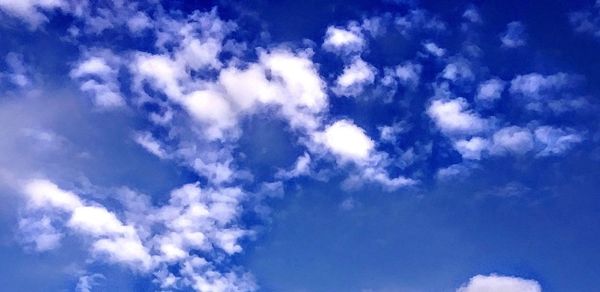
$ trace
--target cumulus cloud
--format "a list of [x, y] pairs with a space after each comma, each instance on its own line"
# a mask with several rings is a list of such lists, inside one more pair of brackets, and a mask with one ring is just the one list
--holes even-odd
[[496, 100], [500, 98], [505, 87], [505, 82], [502, 80], [497, 78], [493, 78], [483, 82], [479, 85], [476, 97], [479, 101], [490, 102]]
[[463, 58], [453, 58], [446, 66], [441, 73], [441, 77], [445, 79], [449, 80], [453, 82], [468, 81], [472, 81], [475, 77], [475, 76], [471, 68], [470, 62]]
[[108, 109], [121, 107], [125, 105], [125, 101], [120, 91], [120, 84], [118, 80], [118, 72], [120, 64], [120, 59], [110, 51], [104, 50], [98, 50], [96, 51], [87, 53], [85, 57], [76, 64], [70, 73], [71, 78], [75, 79], [81, 82], [80, 89], [88, 93], [93, 96], [94, 102], [98, 107]]
[[507, 48], [514, 48], [524, 46], [526, 43], [526, 38], [525, 27], [520, 21], [514, 21], [507, 24], [506, 31], [502, 34], [500, 38], [502, 45]]
[[355, 23], [351, 23], [345, 28], [341, 28], [330, 26], [327, 29], [325, 37], [323, 44], [323, 48], [328, 51], [339, 53], [346, 53], [359, 52], [363, 50], [366, 44], [366, 42], [359, 26]]
[[43, 0], [4, 0], [0, 2], [0, 10], [12, 16], [16, 17], [29, 24], [31, 28], [36, 28], [43, 23], [48, 21], [48, 19], [44, 13], [48, 11], [59, 9], [67, 9], [69, 6], [69, 2], [62, 0], [53, 0], [49, 1]]
[[472, 134], [484, 131], [488, 128], [488, 121], [480, 117], [475, 113], [469, 110], [467, 101], [462, 98], [455, 98], [457, 99], [445, 100], [437, 99], [432, 101], [427, 110], [427, 113], [434, 122], [437, 127], [445, 134], [449, 135], [460, 134]]
[[358, 163], [366, 161], [369, 157], [374, 148], [374, 142], [365, 133], [363, 129], [355, 125], [352, 121], [346, 120], [339, 120], [328, 126], [322, 133], [318, 133], [315, 139], [321, 143], [342, 161], [353, 161]]
[[436, 44], [434, 42], [428, 41], [430, 42], [425, 42], [424, 41], [423, 46], [427, 52], [438, 58], [444, 56], [446, 51], [446, 50], [440, 47]]
[[411, 88], [415, 88], [419, 85], [421, 72], [422, 72], [422, 65], [416, 63], [410, 62], [406, 62], [395, 67], [395, 73], [401, 84], [407, 87]]
[[511, 94], [520, 98], [519, 100], [524, 103], [526, 109], [542, 113], [547, 112], [559, 114], [564, 112], [582, 109], [589, 106], [589, 102], [584, 97], [578, 96], [576, 90], [580, 82], [580, 77], [561, 72], [549, 75], [544, 75], [536, 73], [515, 76], [511, 81], [509, 90]]
[[[168, 265], [178, 263], [182, 267], [177, 277], [167, 271], [169, 281], [162, 283], [165, 288], [177, 285], [191, 286], [201, 291], [229, 291], [238, 287], [254, 290], [253, 280], [244, 274], [216, 271], [215, 266], [222, 257], [217, 254], [231, 255], [242, 250], [238, 240], [250, 233], [237, 225], [237, 221], [240, 214], [240, 203], [246, 195], [238, 188], [200, 189], [198, 184], [188, 184], [172, 191], [169, 200], [165, 205], [158, 207], [151, 206], [148, 200], [144, 200], [142, 195], [129, 191], [125, 191], [124, 204], [126, 221], [103, 205], [87, 200], [72, 192], [62, 189], [48, 180], [35, 179], [26, 183], [22, 190], [27, 201], [25, 217], [21, 221], [20, 227], [24, 233], [24, 237], [40, 251], [58, 248], [58, 241], [68, 234], [73, 233], [86, 239], [90, 244], [90, 253], [97, 258], [128, 266], [132, 269], [142, 273], [164, 274]], [[201, 251], [207, 253], [203, 258], [193, 251]]]
[[468, 159], [479, 160], [481, 157], [483, 151], [489, 147], [489, 140], [479, 137], [473, 137], [472, 139], [466, 140], [467, 139], [456, 141], [454, 146], [457, 151], [461, 154], [463, 158]]
[[529, 129], [519, 127], [515, 126], [509, 126], [501, 129], [494, 133], [492, 140], [493, 144], [491, 150], [492, 153], [497, 154], [503, 154], [507, 153], [518, 154], [524, 154], [530, 151], [534, 148], [534, 138]]
[[477, 275], [471, 278], [468, 283], [466, 283], [456, 290], [458, 292], [540, 292], [543, 290], [537, 281], [510, 276], [505, 276], [494, 274], [488, 275]]
[[350, 65], [345, 67], [341, 75], [336, 80], [336, 85], [333, 91], [338, 95], [355, 97], [360, 95], [364, 91], [365, 87], [373, 83], [375, 79], [376, 69], [372, 66], [359, 58], [356, 58]]

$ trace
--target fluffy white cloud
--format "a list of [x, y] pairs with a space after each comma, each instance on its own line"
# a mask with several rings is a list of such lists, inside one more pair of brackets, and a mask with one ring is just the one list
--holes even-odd
[[338, 95], [355, 97], [361, 94], [366, 86], [372, 84], [375, 79], [376, 69], [372, 66], [359, 58], [355, 58], [353, 62], [348, 66], [345, 67], [341, 75], [336, 79], [336, 86], [333, 90]]
[[[173, 191], [167, 204], [159, 207], [151, 206], [148, 199], [129, 190], [123, 191], [122, 204], [127, 222], [122, 221], [116, 213], [95, 202], [88, 202], [72, 192], [66, 191], [48, 180], [31, 180], [24, 185], [23, 190], [27, 200], [27, 211], [19, 226], [23, 231], [26, 243], [33, 244], [38, 251], [58, 248], [60, 239], [68, 234], [76, 234], [90, 242], [90, 251], [92, 255], [110, 262], [124, 264], [142, 273], [155, 273], [160, 276], [166, 272], [164, 287], [174, 287], [173, 285], [188, 285], [195, 286], [202, 282], [202, 291], [228, 291], [240, 285], [249, 288], [247, 291], [256, 289], [251, 278], [231, 272], [219, 272], [213, 267], [223, 256], [241, 252], [240, 239], [251, 233], [239, 227], [237, 221], [241, 211], [240, 203], [246, 195], [238, 188], [200, 189], [198, 184], [189, 184]], [[174, 276], [165, 270], [167, 265], [178, 263], [183, 267], [180, 272], [181, 276]], [[199, 256], [192, 251], [202, 251], [207, 253], [204, 258]]]
[[92, 52], [86, 53], [87, 56], [78, 62], [70, 72], [71, 78], [81, 81], [80, 89], [91, 94], [94, 98], [94, 102], [98, 107], [105, 108], [117, 108], [125, 105], [125, 101], [120, 92], [120, 85], [118, 79], [118, 69], [120, 65], [120, 59], [110, 51], [104, 50], [100, 50]]
[[489, 140], [479, 137], [474, 137], [468, 140], [460, 140], [455, 142], [454, 146], [457, 151], [461, 154], [463, 158], [470, 159], [479, 160], [481, 157], [482, 151], [486, 150], [489, 146]]
[[357, 24], [352, 23], [346, 28], [340, 28], [332, 26], [328, 27], [326, 33], [325, 38], [323, 44], [323, 49], [333, 52], [339, 52], [343, 53], [356, 52], [362, 51], [366, 44], [366, 42], [360, 28]]
[[448, 135], [459, 134], [472, 134], [484, 131], [488, 128], [488, 122], [469, 110], [467, 101], [463, 97], [450, 100], [433, 100], [427, 110], [427, 114], [431, 117], [438, 128], [444, 133]]
[[363, 129], [357, 126], [352, 122], [348, 120], [339, 120], [328, 126], [326, 128], [322, 133], [317, 133], [317, 137], [314, 138], [321, 143], [342, 161], [353, 161], [359, 163], [366, 161], [369, 157], [374, 148], [375, 144], [365, 133]]
[[501, 35], [500, 39], [504, 47], [509, 48], [514, 48], [526, 45], [526, 37], [524, 25], [520, 22], [514, 21], [507, 24], [506, 31]]
[[479, 85], [477, 93], [476, 98], [481, 101], [490, 102], [496, 100], [500, 98], [505, 86], [505, 82], [502, 80], [497, 78], [493, 78], [483, 82]]
[[490, 275], [477, 275], [471, 278], [468, 283], [466, 283], [456, 290], [458, 292], [541, 292], [542, 288], [538, 282], [534, 280], [525, 279], [517, 277], [497, 275], [498, 274], [492, 274]]

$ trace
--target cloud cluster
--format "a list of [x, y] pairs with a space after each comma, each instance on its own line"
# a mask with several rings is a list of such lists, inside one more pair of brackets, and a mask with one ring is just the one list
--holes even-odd
[[[165, 289], [189, 286], [199, 291], [247, 291], [255, 289], [255, 285], [249, 276], [234, 270], [224, 271], [219, 266], [222, 260], [220, 254], [231, 255], [241, 251], [240, 239], [250, 234], [239, 225], [240, 205], [246, 194], [238, 188], [201, 189], [198, 184], [188, 184], [172, 191], [168, 203], [159, 207], [151, 205], [149, 198], [127, 189], [120, 190], [116, 196], [120, 201], [120, 212], [112, 211], [98, 202], [85, 199], [75, 193], [62, 189], [46, 179], [36, 179], [27, 182], [22, 189], [27, 201], [25, 217], [20, 221], [20, 227], [25, 231], [23, 240], [39, 251], [54, 249], [58, 247], [62, 238], [74, 234], [89, 244], [90, 253], [97, 259], [124, 265], [143, 273], [153, 273], [160, 282], [160, 286]], [[171, 268], [174, 264], [182, 267], [173, 275]]]

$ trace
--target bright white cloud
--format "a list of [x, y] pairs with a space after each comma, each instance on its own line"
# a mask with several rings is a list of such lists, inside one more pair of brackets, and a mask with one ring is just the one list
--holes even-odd
[[[189, 184], [173, 191], [167, 204], [159, 207], [150, 206], [149, 200], [129, 190], [124, 191], [123, 203], [127, 224], [116, 213], [97, 203], [88, 202], [74, 193], [63, 190], [50, 181], [44, 180], [32, 180], [24, 185], [23, 191], [27, 199], [27, 211], [19, 226], [22, 230], [25, 242], [33, 244], [37, 251], [43, 251], [58, 248], [60, 239], [69, 234], [76, 234], [90, 242], [90, 253], [96, 257], [111, 262], [124, 264], [139, 272], [161, 274], [168, 264], [178, 263], [184, 266], [201, 261], [202, 265], [190, 270], [181, 269], [181, 276], [164, 276], [170, 280], [162, 284], [195, 285], [201, 281], [209, 292], [218, 287], [224, 291], [240, 285], [256, 289], [250, 278], [229, 273], [222, 273], [215, 270], [214, 266], [221, 256], [209, 255], [222, 253], [228, 255], [240, 252], [239, 240], [251, 233], [237, 226], [237, 221], [241, 211], [240, 204], [245, 195], [239, 188], [200, 189], [198, 184]], [[209, 253], [203, 258], [193, 253], [194, 249]]]
[[543, 290], [537, 281], [510, 276], [505, 276], [494, 274], [489, 275], [477, 275], [471, 278], [468, 283], [466, 283], [456, 290], [458, 292], [540, 292]]
[[357, 57], [350, 65], [345, 67], [341, 75], [336, 79], [336, 86], [333, 90], [337, 95], [354, 97], [358, 96], [363, 92], [365, 87], [373, 83], [375, 79], [376, 69], [361, 59]]
[[359, 26], [355, 24], [351, 24], [346, 28], [340, 28], [332, 26], [328, 27], [326, 33], [325, 38], [323, 44], [323, 48], [328, 51], [345, 53], [356, 52], [362, 51], [366, 44], [366, 42]]
[[468, 159], [479, 160], [483, 151], [489, 147], [489, 140], [479, 137], [474, 137], [468, 140], [460, 140], [455, 142], [454, 146], [457, 151], [461, 154], [463, 158]]
[[469, 110], [467, 101], [463, 97], [450, 100], [433, 100], [427, 110], [427, 114], [431, 117], [438, 128], [444, 133], [448, 135], [459, 134], [472, 134], [484, 131], [488, 128], [488, 122]]
[[342, 161], [352, 161], [360, 163], [368, 159], [375, 146], [374, 142], [366, 135], [363, 129], [355, 125], [352, 121], [346, 120], [339, 120], [328, 126], [322, 133], [318, 133], [316, 140], [323, 144], [330, 151]]

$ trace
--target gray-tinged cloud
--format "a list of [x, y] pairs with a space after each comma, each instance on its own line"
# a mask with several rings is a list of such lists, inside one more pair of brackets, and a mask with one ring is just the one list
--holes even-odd
[[506, 31], [501, 35], [500, 39], [503, 46], [507, 48], [514, 48], [523, 46], [527, 43], [526, 36], [527, 38], [524, 25], [518, 21], [514, 21], [507, 24]]

